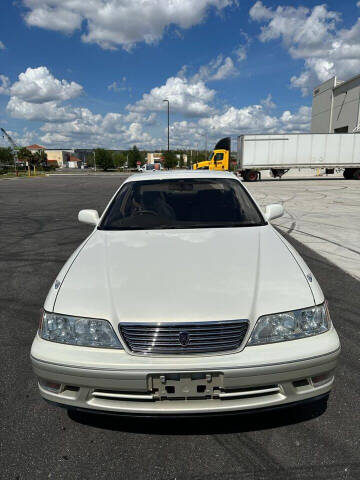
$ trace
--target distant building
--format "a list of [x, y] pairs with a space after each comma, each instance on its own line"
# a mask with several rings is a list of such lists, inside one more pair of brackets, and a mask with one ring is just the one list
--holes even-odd
[[[187, 162], [187, 154], [182, 154], [184, 163], [186, 166]], [[180, 159], [181, 154], [176, 154], [176, 156], [178, 159], [179, 161]]]
[[57, 162], [58, 167], [61, 168], [66, 167], [71, 155], [71, 151], [69, 150], [60, 150], [46, 149], [45, 152], [47, 155], [47, 160], [49, 164]]
[[35, 153], [40, 153], [42, 151], [46, 150], [46, 147], [35, 144], [32, 145], [24, 147], [29, 151], [34, 154]]
[[318, 86], [313, 91], [311, 133], [350, 133], [356, 131], [360, 131], [360, 74], [345, 81], [339, 81], [334, 77]]
[[163, 155], [162, 153], [154, 152], [153, 153], [149, 152], [148, 154], [147, 152], [147, 158], [146, 163], [148, 164], [161, 163], [163, 160]]
[[68, 168], [81, 168], [82, 162], [78, 157], [71, 155], [69, 159], [67, 164]]

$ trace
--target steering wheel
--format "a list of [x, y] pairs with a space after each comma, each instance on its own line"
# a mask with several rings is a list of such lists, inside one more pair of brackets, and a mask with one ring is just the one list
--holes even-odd
[[150, 210], [139, 210], [134, 213], [134, 216], [143, 215], [151, 215], [155, 216], [159, 215], [155, 212]]

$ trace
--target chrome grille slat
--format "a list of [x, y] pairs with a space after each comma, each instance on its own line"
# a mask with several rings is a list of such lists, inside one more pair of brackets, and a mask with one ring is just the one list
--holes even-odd
[[[122, 337], [130, 351], [139, 354], [194, 354], [211, 352], [211, 353], [235, 350], [239, 349], [247, 332], [248, 326], [248, 321], [244, 320], [236, 321], [184, 323], [125, 323], [119, 324], [119, 330]], [[187, 340], [186, 346], [180, 342], [180, 334], [185, 335]]]
[[[177, 327], [173, 327], [165, 328], [163, 326], [155, 327], [150, 327], [145, 330], [150, 331], [156, 332], [163, 331], [164, 333], [173, 331], [177, 331], [181, 328], [186, 329], [205, 331], [206, 330], [213, 331], [218, 330], [237, 329], [241, 326], [232, 324], [230, 325], [224, 325], [224, 327], [218, 324], [212, 328], [206, 327], [202, 328], [198, 326], [194, 327], [193, 324], [181, 324]], [[126, 327], [128, 331], [136, 331], [143, 332], [145, 325], [141, 327]], [[123, 326], [126, 324], [122, 324]]]
[[[156, 346], [159, 347], [165, 346], [164, 347], [170, 346], [172, 347], [177, 346], [177, 343], [173, 342], [174, 343], [162, 342], [156, 342]], [[208, 345], [208, 342], [198, 342], [196, 343], [192, 342], [185, 348], [191, 348], [191, 346], [197, 346]], [[144, 346], [148, 347], [150, 346], [148, 342], [132, 342], [130, 343], [134, 346], [140, 347], [138, 346]], [[233, 340], [230, 340], [226, 342], [217, 342], [217, 345], [219, 345], [236, 344], [237, 342]]]
[[[202, 335], [198, 333], [195, 335], [191, 332], [189, 332], [191, 337], [193, 341], [201, 340], [205, 340], [224, 339], [234, 339], [234, 334], [225, 334], [221, 333], [216, 334], [212, 335]], [[154, 338], [158, 341], [167, 341], [171, 342], [172, 341], [176, 343], [178, 342], [178, 335], [164, 336], [160, 336], [156, 335]], [[128, 338], [132, 341], [143, 341], [141, 340], [149, 341], [149, 337], [142, 335], [129, 335], [125, 333], [123, 337]], [[240, 329], [235, 335], [243, 333]]]
[[[233, 336], [234, 334], [241, 333], [244, 327], [232, 331], [220, 332], [222, 331], [211, 332], [213, 333], [208, 332], [202, 333], [203, 332], [189, 330], [184, 328], [184, 329], [190, 332], [193, 337], [201, 336], [203, 338], [208, 338], [210, 339], [220, 335], [223, 336]], [[172, 332], [174, 333], [159, 333], [155, 332], [152, 334], [158, 338], [163, 338], [167, 339], [172, 338], [178, 339], [178, 333]], [[135, 338], [144, 338], [144, 332], [140, 333], [131, 333], [127, 332], [123, 334]], [[145, 338], [148, 339], [148, 337], [146, 334]]]

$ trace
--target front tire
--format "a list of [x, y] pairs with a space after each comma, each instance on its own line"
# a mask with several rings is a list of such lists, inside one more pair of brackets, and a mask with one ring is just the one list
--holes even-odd
[[349, 179], [352, 178], [353, 174], [353, 170], [348, 168], [345, 168], [343, 172], [343, 176], [345, 179]]
[[356, 169], [353, 173], [353, 176], [352, 177], [356, 180], [360, 180], [360, 169]]
[[243, 177], [245, 181], [249, 182], [253, 182], [257, 181], [259, 176], [259, 172], [252, 170], [248, 170], [244, 173]]

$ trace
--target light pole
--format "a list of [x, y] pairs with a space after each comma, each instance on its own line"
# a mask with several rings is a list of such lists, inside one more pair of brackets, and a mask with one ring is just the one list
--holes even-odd
[[167, 102], [167, 112], [168, 128], [168, 152], [169, 150], [169, 114], [170, 106], [169, 108], [170, 103], [168, 99], [164, 99], [163, 102]]

